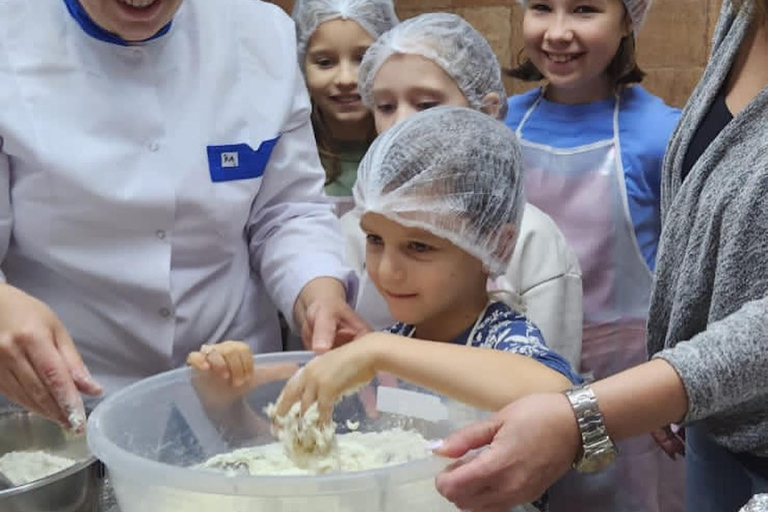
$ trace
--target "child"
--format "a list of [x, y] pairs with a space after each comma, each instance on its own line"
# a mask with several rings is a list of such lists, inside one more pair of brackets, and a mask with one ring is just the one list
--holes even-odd
[[[500, 66], [490, 46], [481, 34], [459, 16], [446, 13], [430, 13], [406, 20], [382, 36], [369, 48], [360, 66], [359, 87], [364, 103], [373, 111], [377, 130], [381, 132], [415, 112], [439, 105], [469, 106], [502, 120], [506, 111], [505, 93]], [[508, 269], [496, 284], [512, 304], [522, 306], [527, 316], [541, 329], [548, 346], [568, 359], [574, 367], [579, 365], [582, 323], [580, 270], [574, 254], [552, 220], [533, 206], [526, 205], [517, 244]], [[371, 324], [379, 328], [391, 324], [391, 317], [379, 313], [386, 310], [362, 269], [365, 244], [358, 217], [350, 212], [341, 219], [349, 242], [348, 248], [357, 249], [356, 254], [348, 252], [348, 262], [361, 273], [361, 288], [357, 311]]]
[[[511, 258], [524, 202], [519, 149], [513, 133], [490, 117], [468, 108], [438, 107], [411, 117], [381, 135], [372, 145], [361, 164], [354, 194], [367, 236], [367, 265], [372, 279], [398, 322], [385, 333], [371, 333], [314, 359], [286, 385], [276, 411], [282, 415], [298, 400], [306, 407], [315, 402], [326, 418], [340, 394], [373, 378], [375, 372], [384, 371], [478, 407], [496, 411], [523, 394], [544, 390], [562, 390], [581, 380], [565, 359], [547, 348], [538, 329], [527, 318], [504, 303], [494, 300], [486, 290], [487, 278], [505, 271]], [[189, 356], [189, 363], [202, 371], [213, 367], [219, 375], [236, 375], [240, 386], [251, 376], [241, 369], [251, 356], [247, 345], [231, 341]], [[215, 365], [210, 352], [218, 352]]]
[[298, 59], [306, 80], [313, 107], [312, 121], [318, 149], [327, 175], [325, 190], [327, 195], [333, 198], [339, 215], [352, 207], [351, 190], [356, 178], [358, 164], [375, 135], [372, 117], [361, 101], [357, 88], [357, 68], [366, 50], [375, 39], [398, 22], [391, 0], [297, 0], [291, 13], [297, 28]]
[[[584, 327], [580, 370], [600, 379], [646, 361], [645, 329], [660, 222], [659, 195], [661, 166], [667, 141], [680, 114], [636, 84], [644, 77], [635, 60], [634, 36], [646, 16], [650, 0], [531, 0], [524, 2], [523, 31], [527, 60], [510, 74], [525, 80], [545, 80], [545, 86], [509, 99], [506, 123], [517, 133], [523, 147], [527, 198], [556, 221], [579, 257], [584, 281]], [[667, 460], [649, 437], [619, 443], [618, 461], [606, 471], [591, 475], [569, 475], [552, 490], [551, 510], [572, 512], [617, 510], [653, 512], [682, 509], [682, 466]]]

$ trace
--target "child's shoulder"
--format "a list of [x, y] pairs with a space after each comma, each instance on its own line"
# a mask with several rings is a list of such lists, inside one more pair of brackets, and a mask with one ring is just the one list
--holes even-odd
[[636, 141], [645, 141], [652, 145], [662, 144], [665, 146], [675, 127], [681, 115], [681, 110], [666, 104], [663, 99], [650, 93], [638, 84], [624, 90], [621, 96], [621, 117], [620, 124], [628, 139]]
[[526, 113], [534, 103], [539, 96], [541, 91], [540, 87], [536, 87], [524, 93], [509, 97], [507, 101], [508, 109], [505, 120], [505, 124], [515, 131]]
[[471, 341], [472, 345], [519, 353], [526, 355], [534, 355], [538, 352], [547, 350], [543, 337], [539, 329], [523, 314], [513, 309], [504, 302], [498, 301], [490, 304], [477, 325], [475, 339]]

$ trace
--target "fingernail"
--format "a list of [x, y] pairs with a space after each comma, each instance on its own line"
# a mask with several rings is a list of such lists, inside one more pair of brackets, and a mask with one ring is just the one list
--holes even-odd
[[427, 448], [430, 450], [434, 451], [439, 449], [443, 447], [444, 443], [444, 440], [440, 439], [438, 440], [432, 440], [427, 443]]

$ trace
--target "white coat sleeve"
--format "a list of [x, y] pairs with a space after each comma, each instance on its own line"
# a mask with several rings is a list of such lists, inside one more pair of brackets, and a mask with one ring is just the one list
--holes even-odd
[[549, 348], [566, 358], [578, 373], [580, 367], [583, 313], [582, 308], [582, 286], [581, 271], [575, 254], [554, 222], [545, 214], [531, 205], [527, 204], [513, 256], [503, 281], [513, 294], [521, 300], [527, 317], [540, 329]]
[[349, 303], [353, 306], [356, 297], [357, 279], [354, 273], [343, 265], [344, 243], [339, 223], [322, 191], [325, 175], [319, 160], [310, 120], [310, 106], [308, 96], [297, 65], [293, 76], [293, 103], [282, 129], [280, 139], [274, 148], [263, 177], [261, 187], [252, 207], [248, 228], [248, 237], [252, 268], [259, 273], [272, 299], [287, 318], [292, 319], [294, 303], [303, 287], [317, 277], [333, 277], [345, 284]]
[[[13, 225], [13, 213], [10, 192], [10, 163], [9, 158], [6, 154], [2, 152], [2, 138], [0, 138], [0, 265], [4, 260], [8, 250], [12, 233]], [[6, 282], [5, 275], [0, 267], [0, 282]]]

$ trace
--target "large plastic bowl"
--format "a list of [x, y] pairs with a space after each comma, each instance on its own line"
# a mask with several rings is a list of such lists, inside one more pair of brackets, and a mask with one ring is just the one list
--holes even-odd
[[[449, 461], [434, 456], [404, 464], [366, 471], [306, 476], [231, 476], [194, 468], [210, 457], [242, 447], [274, 442], [263, 408], [278, 397], [287, 377], [267, 382], [248, 393], [245, 401], [256, 418], [256, 430], [252, 416], [245, 426], [243, 408], [235, 406], [225, 410], [212, 409], [210, 399], [203, 399], [205, 387], [198, 374], [186, 367], [143, 380], [109, 397], [96, 408], [89, 419], [88, 441], [93, 453], [105, 463], [122, 512], [399, 512], [406, 510], [425, 512], [456, 511], [454, 507], [437, 493], [434, 487], [434, 477]], [[361, 404], [377, 394], [378, 385], [375, 380], [371, 386], [343, 400], [335, 407], [334, 418], [341, 430], [350, 422], [359, 422], [359, 432], [379, 431], [394, 427], [417, 430], [428, 439], [438, 439], [485, 414], [448, 399], [400, 382], [382, 389], [377, 407], [384, 412], [367, 412]], [[277, 369], [306, 364], [313, 355], [305, 351], [255, 356], [256, 372], [265, 375]]]

